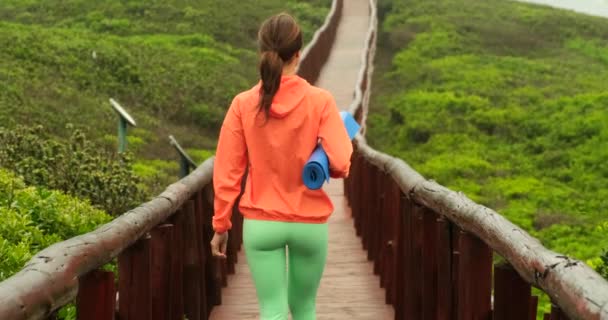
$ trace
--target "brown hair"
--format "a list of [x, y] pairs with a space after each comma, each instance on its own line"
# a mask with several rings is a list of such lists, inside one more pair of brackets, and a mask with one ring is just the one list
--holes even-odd
[[282, 13], [271, 17], [265, 21], [261, 26], [258, 35], [259, 50], [261, 54], [259, 66], [260, 75], [262, 83], [260, 90], [260, 94], [259, 111], [263, 111], [268, 118], [273, 98], [279, 89], [284, 64], [289, 62], [302, 47], [302, 35], [301, 30], [293, 17], [286, 13]]

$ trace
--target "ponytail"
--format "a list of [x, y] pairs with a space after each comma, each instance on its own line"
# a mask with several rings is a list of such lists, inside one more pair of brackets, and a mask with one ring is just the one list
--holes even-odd
[[259, 68], [262, 84], [260, 90], [260, 96], [259, 111], [264, 113], [268, 118], [273, 99], [280, 86], [283, 67], [284, 63], [282, 59], [276, 51], [271, 50], [262, 52]]
[[285, 13], [282, 13], [271, 17], [262, 24], [258, 33], [258, 40], [260, 52], [261, 53], [259, 67], [261, 82], [262, 82], [259, 94], [259, 113], [263, 112], [268, 120], [273, 100], [280, 87], [282, 74], [284, 65], [292, 60], [295, 55], [302, 47], [302, 34], [300, 29], [293, 17]]

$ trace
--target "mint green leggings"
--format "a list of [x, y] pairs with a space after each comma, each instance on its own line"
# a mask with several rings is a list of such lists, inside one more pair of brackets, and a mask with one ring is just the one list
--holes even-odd
[[289, 310], [294, 320], [316, 320], [316, 294], [325, 265], [327, 253], [327, 224], [293, 223], [245, 219], [243, 235], [244, 246], [247, 259], [256, 288], [260, 309], [260, 320], [288, 320]]

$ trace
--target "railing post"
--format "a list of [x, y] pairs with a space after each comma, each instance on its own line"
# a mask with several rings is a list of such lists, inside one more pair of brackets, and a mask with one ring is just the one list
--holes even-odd
[[437, 319], [438, 301], [437, 297], [438, 289], [438, 281], [437, 236], [437, 214], [428, 208], [424, 208], [422, 225], [418, 227], [423, 230], [423, 252], [421, 264], [423, 273], [420, 275], [422, 279], [422, 299], [423, 319]]
[[452, 248], [451, 223], [442, 216], [438, 216], [436, 220], [436, 229], [435, 233], [436, 237], [436, 241], [437, 273], [437, 320], [452, 320], [452, 288], [453, 284], [452, 271], [452, 259], [453, 261]]
[[361, 214], [360, 219], [361, 237], [364, 251], [368, 249], [368, 239], [369, 241], [368, 233], [369, 225], [368, 220], [369, 212], [371, 207], [372, 191], [370, 177], [371, 165], [366, 159], [363, 163], [362, 174], [362, 181]]
[[529, 314], [529, 320], [536, 320], [537, 316], [538, 298], [538, 296], [532, 296], [530, 297]]
[[491, 277], [492, 251], [479, 239], [461, 230], [454, 233], [456, 237], [454, 244], [457, 245], [457, 260], [454, 261], [457, 266], [454, 280], [458, 282], [455, 287], [454, 295], [455, 319], [461, 320], [470, 319], [489, 319], [491, 315]]
[[79, 279], [79, 286], [77, 300], [77, 320], [113, 320], [114, 318], [116, 299], [116, 293], [114, 281], [114, 273], [109, 271], [95, 270], [85, 275]]
[[398, 257], [398, 235], [401, 228], [400, 223], [400, 203], [401, 191], [398, 185], [390, 176], [386, 175], [387, 179], [386, 186], [386, 195], [385, 200], [387, 205], [385, 208], [385, 217], [384, 228], [386, 236], [383, 244], [385, 253], [382, 273], [384, 276], [384, 286], [386, 289], [386, 303], [391, 304], [395, 307], [396, 303], [397, 288], [398, 286], [396, 274], [398, 270], [396, 266]]
[[395, 224], [397, 225], [396, 230], [395, 264], [395, 280], [396, 284], [395, 293], [395, 299], [393, 303], [395, 310], [395, 320], [405, 319], [405, 307], [404, 303], [405, 299], [405, 288], [406, 284], [405, 282], [407, 269], [406, 271], [405, 231], [406, 233], [405, 224], [405, 216], [404, 211], [407, 204], [407, 200], [404, 194], [399, 190], [398, 206], [397, 207]]
[[374, 196], [373, 211], [371, 213], [369, 222], [372, 226], [371, 231], [371, 241], [370, 250], [367, 252], [372, 254], [368, 256], [373, 260], [374, 266], [374, 273], [382, 278], [380, 271], [382, 255], [382, 241], [384, 234], [383, 225], [382, 223], [384, 215], [384, 196], [383, 179], [384, 173], [381, 168], [374, 165], [373, 176], [374, 190], [373, 188]]
[[171, 217], [170, 221], [173, 225], [171, 256], [171, 281], [170, 285], [171, 297], [171, 319], [182, 319], [184, 314], [183, 283], [183, 267], [184, 263], [183, 248], [184, 215], [182, 209], [180, 209]]
[[472, 234], [469, 234], [472, 242], [471, 248], [472, 250], [470, 255], [473, 274], [476, 279], [472, 284], [473, 319], [491, 319], [492, 315], [492, 304], [491, 300], [492, 288], [492, 280], [493, 252], [491, 248], [484, 242]]
[[118, 259], [119, 279], [119, 314], [120, 320], [150, 320], [151, 310], [150, 277], [150, 235], [145, 236], [120, 255]]
[[418, 280], [420, 275], [419, 264], [420, 260], [416, 249], [419, 245], [421, 239], [417, 239], [418, 235], [417, 231], [416, 206], [411, 200], [406, 198], [406, 202], [402, 209], [403, 223], [404, 227], [403, 234], [403, 257], [404, 263], [402, 271], [404, 275], [403, 282], [404, 286], [402, 299], [403, 309], [403, 319], [421, 319], [420, 300], [420, 292], [418, 284]]
[[174, 225], [168, 224], [164, 224], [157, 227], [151, 231], [150, 248], [151, 246], [151, 270], [150, 287], [152, 303], [152, 309], [151, 320], [160, 320], [171, 319], [172, 310], [171, 286], [171, 279], [172, 243]]
[[364, 177], [364, 173], [363, 169], [365, 160], [361, 154], [357, 154], [355, 161], [356, 165], [354, 169], [355, 171], [354, 192], [353, 199], [352, 212], [354, 219], [354, 223], [357, 237], [362, 235], [361, 221], [362, 217], [363, 203], [364, 191], [363, 193]]
[[367, 188], [365, 202], [365, 209], [363, 223], [364, 233], [363, 231], [364, 248], [367, 252], [367, 258], [370, 262], [373, 258], [373, 249], [372, 245], [373, 227], [373, 221], [374, 213], [376, 209], [376, 204], [375, 202], [376, 198], [376, 194], [375, 167], [372, 163], [366, 161], [366, 175], [365, 173], [366, 180], [364, 184]]
[[510, 265], [506, 264], [499, 264], [494, 266], [494, 301], [493, 320], [506, 320], [529, 319], [530, 311], [530, 305], [531, 285], [524, 281], [514, 269]]
[[200, 313], [202, 319], [207, 319], [210, 313], [210, 308], [208, 308], [207, 287], [206, 281], [207, 265], [207, 260], [211, 259], [207, 254], [208, 251], [206, 247], [210, 245], [205, 242], [206, 236], [206, 232], [204, 225], [204, 215], [203, 192], [199, 191], [194, 195], [195, 207], [196, 228], [197, 240], [199, 243], [199, 250], [198, 254], [200, 255], [201, 263], [200, 292]]
[[188, 200], [183, 208], [182, 215], [184, 215], [184, 222], [182, 231], [183, 251], [184, 262], [183, 267], [183, 283], [184, 313], [189, 320], [201, 320], [200, 309], [201, 296], [200, 298], [201, 271], [202, 271], [199, 253], [200, 251], [197, 239], [195, 209], [194, 201]]
[[411, 275], [410, 282], [412, 305], [412, 319], [423, 319], [423, 277], [424, 271], [422, 262], [425, 254], [423, 227], [424, 208], [414, 203], [410, 215], [410, 230], [412, 238], [411, 246], [412, 246], [410, 265], [410, 269]]

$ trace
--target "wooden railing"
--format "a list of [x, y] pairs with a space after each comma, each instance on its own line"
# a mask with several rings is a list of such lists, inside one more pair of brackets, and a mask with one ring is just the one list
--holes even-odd
[[[209, 243], [213, 234], [211, 219], [213, 215], [213, 157], [149, 202], [145, 203], [92, 232], [53, 245], [36, 254], [21, 271], [0, 284], [0, 320], [43, 319], [55, 319], [54, 312], [72, 301], [76, 302], [77, 318], [83, 320], [181, 319], [185, 316], [189, 320], [207, 319], [213, 307], [221, 303], [221, 288], [227, 285], [227, 275], [234, 273], [237, 254], [242, 242], [242, 217], [234, 211], [226, 261], [215, 259], [210, 254]], [[328, 57], [336, 35], [337, 26], [341, 17], [343, 0], [334, 0], [325, 24], [316, 32], [311, 43], [304, 50], [298, 74], [314, 84]], [[171, 142], [181, 155], [181, 173], [188, 174], [192, 162], [172, 136]], [[100, 268], [117, 258], [118, 275]]]
[[[350, 176], [345, 183], [345, 193], [351, 207], [357, 232], [362, 238], [364, 248], [368, 250], [368, 258], [374, 262], [374, 271], [380, 275], [381, 286], [386, 287], [386, 301], [394, 305], [397, 319], [506, 319], [521, 320], [536, 319], [538, 298], [531, 295], [531, 286], [537, 287], [548, 294], [553, 302], [551, 314], [544, 315], [544, 319], [608, 319], [608, 282], [582, 262], [548, 250], [523, 230], [492, 210], [475, 203], [462, 194], [425, 179], [401, 160], [373, 150], [360, 135], [356, 140]], [[366, 49], [362, 57], [362, 66], [350, 111], [364, 125], [369, 99], [377, 29], [376, 5], [374, 0], [370, 0], [371, 21], [366, 41]], [[493, 266], [493, 251], [503, 257], [508, 263]]]
[[297, 74], [312, 84], [316, 83], [322, 69], [328, 59], [335, 40], [338, 26], [342, 17], [344, 0], [333, 0], [331, 9], [323, 25], [314, 35], [310, 43], [303, 51], [301, 60], [298, 69]]
[[[221, 302], [221, 287], [226, 285], [226, 275], [234, 271], [234, 265], [241, 240], [242, 218], [234, 214], [233, 222], [234, 226], [228, 252], [228, 259], [224, 261], [212, 259], [208, 244], [212, 236], [211, 218], [213, 214], [212, 198], [212, 185], [213, 159], [209, 159], [189, 175], [166, 189], [162, 194], [91, 232], [56, 244], [36, 254], [21, 271], [0, 284], [0, 319], [12, 320], [53, 318], [53, 312], [76, 298], [78, 319], [113, 319], [116, 313], [120, 319], [182, 319], [183, 314], [189, 319], [205, 319], [213, 307]], [[116, 283], [113, 272], [100, 270], [102, 266], [117, 257], [118, 278]]]

